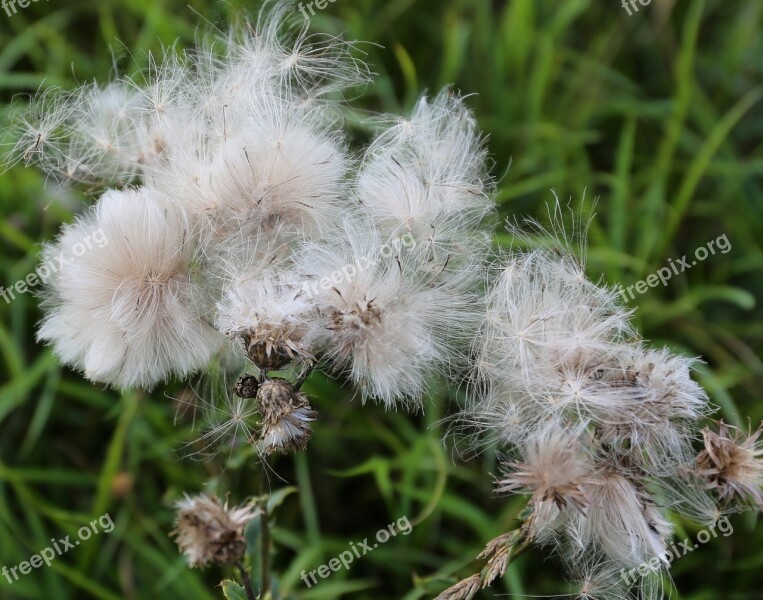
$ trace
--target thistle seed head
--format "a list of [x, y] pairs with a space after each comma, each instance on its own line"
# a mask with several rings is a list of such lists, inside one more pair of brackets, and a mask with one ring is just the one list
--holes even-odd
[[304, 450], [312, 434], [310, 424], [317, 418], [317, 413], [311, 409], [306, 395], [295, 390], [292, 384], [284, 379], [275, 378], [266, 381], [260, 386], [257, 392], [257, 398], [262, 416], [262, 429], [257, 446], [260, 451], [267, 455], [277, 452], [289, 453]]
[[242, 559], [246, 551], [246, 542], [244, 536], [244, 528], [257, 514], [257, 508], [250, 505], [229, 507], [227, 502], [223, 503], [216, 497], [202, 494], [194, 497], [188, 497], [177, 503], [176, 527], [171, 534], [191, 567], [202, 568], [211, 563], [222, 565], [236, 564]]
[[246, 334], [243, 338], [247, 354], [254, 364], [259, 368], [266, 371], [284, 369], [295, 357], [295, 353], [288, 341], [283, 341], [279, 343], [275, 343], [271, 340], [260, 340], [254, 336]]
[[707, 487], [717, 492], [722, 502], [729, 504], [736, 502], [742, 505], [751, 505], [759, 509], [763, 508], [763, 459], [763, 445], [759, 440], [763, 427], [759, 427], [755, 432], [748, 434], [739, 429], [720, 421], [716, 432], [708, 428], [702, 430], [705, 447], [697, 456], [696, 465], [697, 472], [707, 483]]

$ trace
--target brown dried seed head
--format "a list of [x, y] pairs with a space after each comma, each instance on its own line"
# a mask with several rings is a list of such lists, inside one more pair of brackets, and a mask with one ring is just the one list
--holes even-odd
[[486, 559], [507, 548], [510, 548], [517, 542], [519, 534], [515, 530], [501, 535], [487, 543], [484, 549], [477, 557], [479, 559]]
[[278, 332], [272, 333], [251, 331], [241, 335], [248, 356], [257, 367], [265, 371], [282, 369], [296, 359], [314, 360], [314, 356], [301, 345], [301, 337], [295, 332]]
[[706, 480], [708, 488], [716, 491], [722, 500], [727, 503], [736, 502], [763, 508], [763, 459], [763, 446], [759, 440], [763, 428], [749, 434], [720, 420], [717, 433], [706, 427], [702, 432], [705, 446], [698, 455], [696, 461], [696, 473]]
[[480, 579], [480, 575], [474, 575], [466, 579], [460, 581], [437, 596], [435, 600], [471, 600], [481, 587]]
[[490, 557], [481, 574], [482, 588], [487, 587], [491, 585], [495, 579], [503, 576], [508, 566], [510, 558], [510, 547], [504, 546], [498, 550]]
[[490, 586], [495, 579], [503, 576], [510, 561], [514, 546], [520, 538], [519, 529], [502, 535], [492, 540], [486, 544], [485, 549], [478, 555], [477, 559], [487, 559], [487, 562], [480, 575], [481, 584], [482, 588]]
[[330, 329], [356, 329], [367, 328], [382, 322], [382, 313], [374, 304], [374, 300], [365, 301], [364, 305], [357, 303], [353, 306], [344, 310], [333, 309], [329, 315]]
[[259, 343], [246, 344], [248, 356], [257, 367], [264, 370], [280, 370], [289, 364], [292, 360], [292, 356], [280, 348], [271, 346], [264, 342]]
[[257, 393], [257, 399], [259, 403], [262, 416], [262, 431], [257, 445], [261, 452], [268, 454], [275, 452], [282, 452], [286, 453], [304, 450], [312, 434], [310, 424], [317, 418], [317, 413], [312, 410], [305, 394], [295, 391], [291, 383], [282, 379], [274, 378], [263, 383]]
[[246, 542], [244, 536], [244, 529], [248, 522], [256, 516], [258, 508], [251, 506], [228, 507], [227, 503], [222, 504], [215, 496], [200, 495], [192, 498], [188, 497], [177, 504], [176, 528], [171, 532], [190, 567], [203, 567], [211, 563], [222, 565], [235, 564], [242, 559], [246, 551]]
[[260, 406], [263, 422], [271, 424], [276, 422], [285, 415], [291, 412], [297, 407], [303, 404], [307, 404], [307, 400], [305, 395], [299, 392], [295, 392], [293, 386], [289, 381], [279, 378], [272, 378], [262, 383], [257, 392], [256, 397]]

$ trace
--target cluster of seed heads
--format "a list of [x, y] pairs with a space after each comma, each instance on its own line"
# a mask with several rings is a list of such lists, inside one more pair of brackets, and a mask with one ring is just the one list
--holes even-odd
[[[562, 241], [551, 248], [532, 235], [520, 249], [495, 255], [491, 249], [495, 208], [484, 140], [463, 98], [447, 88], [432, 98], [421, 97], [408, 117], [379, 117], [366, 124], [373, 141], [365, 148], [351, 148], [346, 121], [348, 93], [371, 79], [354, 46], [335, 38], [308, 35], [305, 23], [294, 26], [289, 2], [270, 3], [257, 21], [203, 38], [196, 50], [151, 59], [143, 76], [42, 93], [18, 114], [12, 160], [35, 164], [64, 185], [83, 184], [98, 199], [45, 250], [45, 260], [72, 256], [48, 280], [38, 338], [51, 345], [58, 358], [93, 381], [118, 387], [148, 389], [173, 378], [201, 380], [197, 394], [209, 426], [198, 442], [203, 449], [251, 444], [261, 456], [305, 450], [317, 416], [300, 387], [314, 369], [342, 376], [362, 400], [418, 410], [438, 381], [468, 382], [468, 403], [457, 419], [473, 449], [497, 444], [503, 456], [496, 491], [528, 496], [520, 527], [490, 542], [481, 555], [486, 567], [441, 594], [440, 599], [467, 599], [502, 575], [514, 556], [532, 543], [552, 548], [566, 563], [584, 598], [655, 598], [661, 592], [655, 578], [643, 578], [634, 591], [617, 573], [663, 556], [674, 529], [667, 510], [702, 524], [739, 509], [763, 509], [762, 431], [752, 433], [708, 420], [715, 409], [691, 375], [695, 361], [665, 349], [653, 349], [640, 339], [616, 291], [590, 280], [559, 226], [550, 237]], [[251, 508], [232, 509], [204, 497], [180, 505], [177, 539], [191, 565], [236, 562], [243, 553], [242, 527], [253, 514]], [[106, 246], [83, 254], [71, 251], [98, 231]]]

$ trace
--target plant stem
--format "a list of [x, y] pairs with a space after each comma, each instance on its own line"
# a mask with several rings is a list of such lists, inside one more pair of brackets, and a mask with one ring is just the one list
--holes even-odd
[[262, 507], [263, 512], [261, 533], [262, 553], [262, 584], [261, 597], [265, 598], [270, 589], [270, 543], [269, 516], [267, 510], [267, 504]]
[[237, 566], [240, 572], [242, 578], [242, 582], [247, 595], [248, 600], [257, 600], [257, 596], [255, 595], [251, 585], [250, 577], [243, 564], [239, 562]]
[[312, 364], [301, 373], [299, 379], [295, 382], [294, 387], [294, 391], [299, 391], [301, 387], [313, 371], [314, 371], [316, 364], [314, 361]]

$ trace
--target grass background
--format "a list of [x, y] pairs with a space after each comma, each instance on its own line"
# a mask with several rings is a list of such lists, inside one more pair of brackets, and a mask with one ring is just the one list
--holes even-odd
[[[632, 301], [643, 337], [707, 361], [697, 374], [726, 420], [737, 423], [761, 421], [763, 253], [763, 92], [762, 3], [724, 0], [654, 0], [630, 17], [617, 0], [337, 0], [311, 19], [311, 28], [374, 43], [362, 46], [378, 77], [355, 106], [366, 109], [405, 113], [421, 92], [452, 83], [465, 93], [490, 141], [502, 217], [543, 214], [554, 190], [563, 201], [598, 203], [589, 243], [590, 276], [627, 286], [725, 233], [732, 247]], [[313, 376], [307, 387], [322, 417], [307, 453], [274, 461], [275, 476], [263, 481], [263, 467], [249, 456], [203, 462], [184, 460], [181, 446], [193, 437], [188, 419], [176, 423], [172, 391], [118, 395], [91, 384], [56, 364], [50, 352], [33, 341], [39, 314], [33, 296], [0, 305], [0, 565], [12, 566], [107, 511], [117, 526], [11, 585], [0, 578], [0, 599], [219, 599], [219, 570], [189, 571], [167, 536], [174, 515], [170, 505], [183, 491], [198, 492], [208, 481], [239, 501], [268, 487], [298, 486], [277, 511], [275, 568], [285, 595], [308, 599], [426, 599], [447, 586], [448, 577], [469, 575], [478, 565], [471, 561], [486, 541], [514, 526], [521, 499], [490, 497], [495, 458], [491, 451], [464, 464], [443, 447], [437, 421], [457, 408], [458, 391], [443, 388], [430, 399], [424, 415], [406, 416], [359, 404], [338, 381]], [[49, 83], [68, 87], [89, 79], [107, 80], [113, 68], [112, 52], [157, 50], [168, 44], [191, 45], [200, 18], [220, 24], [235, 10], [256, 8], [238, 0], [222, 4], [192, 0], [41, 0], [9, 17], [0, 9], [0, 101]], [[0, 284], [11, 285], [34, 269], [41, 241], [52, 239], [60, 225], [93, 199], [77, 192], [59, 192], [34, 171], [16, 167], [0, 177]], [[749, 514], [733, 519], [735, 534], [711, 541], [674, 564], [672, 572], [680, 591], [673, 597], [695, 600], [763, 600], [763, 530]], [[494, 588], [478, 598], [569, 593], [557, 560], [535, 550], [520, 557]], [[298, 578], [302, 569], [311, 570], [404, 514], [418, 523], [410, 535], [396, 538], [309, 591]], [[689, 523], [678, 522], [680, 539], [697, 534]]]

